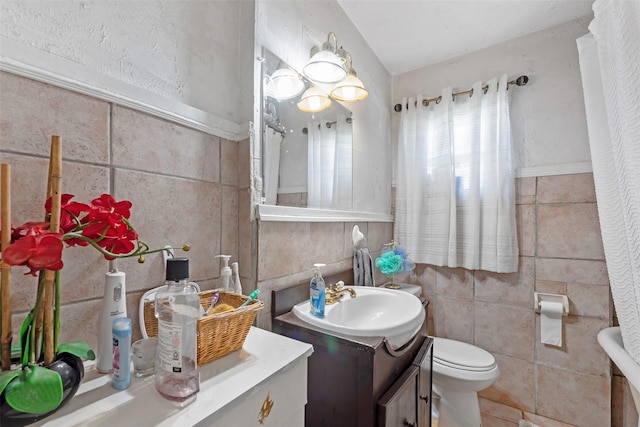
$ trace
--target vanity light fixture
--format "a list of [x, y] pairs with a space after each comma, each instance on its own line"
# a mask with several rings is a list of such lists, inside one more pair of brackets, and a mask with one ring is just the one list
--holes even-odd
[[306, 112], [317, 112], [322, 111], [326, 109], [330, 106], [332, 102], [330, 98], [321, 90], [315, 86], [312, 85], [302, 94], [300, 102], [298, 102], [297, 106], [301, 111]]
[[311, 51], [312, 57], [303, 68], [303, 72], [306, 77], [313, 81], [321, 83], [335, 83], [343, 80], [346, 76], [346, 72], [343, 66], [343, 62], [337, 54], [337, 39], [334, 33], [330, 32], [327, 37], [327, 41], [323, 43], [319, 51], [314, 47]]
[[281, 63], [279, 67], [270, 77], [268, 83], [268, 94], [278, 100], [284, 100], [292, 98], [300, 94], [304, 90], [305, 86], [304, 82], [296, 72]]
[[340, 101], [346, 101], [351, 102], [364, 100], [369, 95], [362, 82], [357, 76], [352, 64], [352, 59], [350, 53], [346, 53], [347, 76], [334, 87], [330, 94], [331, 97]]

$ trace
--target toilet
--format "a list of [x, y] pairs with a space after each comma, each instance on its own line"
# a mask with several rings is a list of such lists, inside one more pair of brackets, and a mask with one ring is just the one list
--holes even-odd
[[[410, 293], [419, 298], [422, 292], [422, 288], [419, 286], [411, 284], [405, 283], [396, 283], [396, 285], [400, 287], [397, 290]], [[381, 288], [386, 288], [386, 284], [382, 284], [377, 286]]]
[[444, 338], [434, 337], [432, 378], [434, 397], [434, 413], [438, 418], [438, 427], [481, 427], [481, 420], [477, 392], [491, 386], [499, 376], [500, 371], [493, 356], [485, 350], [471, 344]]

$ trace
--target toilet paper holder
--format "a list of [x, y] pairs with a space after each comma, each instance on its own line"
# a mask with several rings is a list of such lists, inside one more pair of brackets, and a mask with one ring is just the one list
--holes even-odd
[[538, 292], [534, 292], [534, 308], [536, 313], [540, 313], [540, 306], [542, 301], [553, 302], [561, 303], [563, 307], [563, 316], [568, 316], [569, 310], [569, 304], [568, 297], [565, 295], [546, 293]]

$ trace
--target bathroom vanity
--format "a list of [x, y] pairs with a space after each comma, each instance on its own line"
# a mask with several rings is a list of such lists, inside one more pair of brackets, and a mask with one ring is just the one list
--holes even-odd
[[200, 367], [201, 389], [194, 402], [183, 408], [161, 397], [154, 388], [154, 375], [140, 378], [133, 377], [129, 389], [118, 391], [111, 386], [111, 375], [98, 374], [93, 367], [93, 363], [88, 364], [84, 379], [77, 393], [68, 404], [51, 416], [33, 425], [50, 427], [87, 426], [124, 426], [128, 425], [185, 427], [190, 426], [204, 426], [227, 427], [231, 426], [294, 427], [304, 427], [304, 406], [307, 401], [307, 361], [314, 349], [309, 345], [252, 326], [242, 349]]
[[[409, 343], [397, 350], [391, 349], [382, 337], [358, 337], [328, 331], [303, 321], [290, 312], [273, 317], [272, 331], [313, 345], [315, 353], [309, 358], [308, 375], [308, 402], [305, 410], [307, 427], [329, 426], [334, 427], [371, 427], [404, 426], [427, 427], [431, 425], [431, 387], [432, 341], [426, 334], [426, 319], [421, 330]], [[275, 312], [282, 309], [282, 300], [290, 300], [290, 295], [274, 295], [273, 305]], [[425, 309], [428, 302], [422, 301]]]

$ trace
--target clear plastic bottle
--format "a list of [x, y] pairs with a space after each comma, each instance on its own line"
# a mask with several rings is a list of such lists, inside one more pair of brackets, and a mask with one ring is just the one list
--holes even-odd
[[310, 311], [312, 315], [319, 317], [324, 317], [325, 311], [325, 296], [326, 288], [325, 283], [320, 271], [321, 266], [322, 268], [326, 264], [314, 264], [315, 269], [314, 275], [310, 282]]
[[196, 340], [197, 332], [197, 320], [200, 316], [200, 301], [196, 288], [188, 283], [189, 269], [188, 258], [169, 258], [167, 262], [166, 275], [166, 282], [167, 288], [161, 290], [157, 293], [155, 301], [155, 315], [158, 320], [158, 341], [155, 366], [155, 382], [157, 391], [166, 399], [184, 404], [189, 403], [194, 399], [200, 388], [196, 356], [197, 356]]

